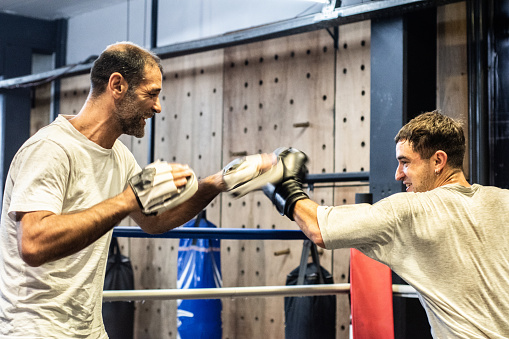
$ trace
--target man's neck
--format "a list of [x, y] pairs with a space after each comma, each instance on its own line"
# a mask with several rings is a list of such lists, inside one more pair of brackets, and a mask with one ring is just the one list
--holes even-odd
[[104, 148], [111, 149], [116, 140], [121, 134], [115, 130], [115, 125], [112, 121], [112, 116], [108, 113], [108, 109], [102, 109], [98, 106], [87, 101], [87, 102], [79, 113], [73, 118], [68, 121], [81, 133], [90, 140]]
[[471, 186], [469, 182], [467, 181], [463, 172], [461, 169], [450, 169], [445, 171], [441, 174], [437, 180], [437, 184], [436, 187], [438, 187], [451, 184], [458, 184], [465, 187], [469, 187]]

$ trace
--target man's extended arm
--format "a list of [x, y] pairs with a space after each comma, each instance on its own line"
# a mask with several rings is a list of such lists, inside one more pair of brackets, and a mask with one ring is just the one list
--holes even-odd
[[[189, 199], [182, 204], [155, 216], [147, 216], [142, 213], [135, 195], [131, 187], [127, 187], [121, 194], [97, 204], [86, 210], [70, 214], [59, 215], [49, 211], [36, 211], [16, 214], [17, 219], [20, 223], [20, 231], [18, 235], [18, 246], [21, 256], [25, 262], [31, 266], [39, 266], [47, 262], [59, 259], [77, 252], [87, 247], [109, 231], [127, 216], [131, 216], [145, 232], [153, 234], [163, 233], [181, 225], [193, 218], [202, 210], [220, 193], [227, 189], [221, 171], [199, 181], [197, 192]], [[179, 187], [184, 185], [191, 172], [187, 166], [173, 164], [173, 176], [175, 185]], [[262, 171], [272, 166], [272, 157], [267, 157], [262, 164]]]
[[[162, 233], [179, 226], [190, 220], [208, 205], [218, 194], [226, 191], [235, 192], [234, 196], [240, 197], [238, 190], [242, 190], [242, 195], [255, 188], [259, 185], [253, 185], [253, 181], [262, 180], [272, 180], [274, 176], [272, 171], [276, 166], [277, 158], [273, 153], [269, 154], [264, 153], [260, 155], [246, 157], [237, 159], [225, 167], [222, 171], [218, 172], [199, 181], [197, 191], [192, 197], [181, 204], [171, 209], [153, 216], [145, 216], [139, 210], [130, 215], [146, 233]], [[184, 172], [177, 174], [177, 178], [185, 178], [188, 174]], [[249, 181], [251, 185], [247, 184]]]

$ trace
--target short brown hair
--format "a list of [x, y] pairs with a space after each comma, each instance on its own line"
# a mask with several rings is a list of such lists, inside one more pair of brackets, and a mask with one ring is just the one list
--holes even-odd
[[92, 96], [96, 97], [104, 93], [110, 77], [112, 73], [119, 72], [126, 80], [129, 86], [129, 90], [134, 90], [142, 81], [145, 75], [145, 66], [152, 66], [158, 67], [162, 73], [163, 70], [160, 58], [150, 51], [130, 42], [120, 42], [115, 44], [108, 46], [94, 62], [91, 72], [91, 80]]
[[448, 162], [452, 168], [462, 168], [465, 151], [465, 137], [461, 123], [449, 117], [444, 115], [440, 111], [436, 110], [435, 111], [424, 113], [411, 120], [404, 126], [400, 130], [394, 139], [396, 143], [405, 140], [409, 142], [413, 150], [417, 152], [424, 159], [429, 159], [436, 151], [441, 150], [447, 154], [448, 158]]

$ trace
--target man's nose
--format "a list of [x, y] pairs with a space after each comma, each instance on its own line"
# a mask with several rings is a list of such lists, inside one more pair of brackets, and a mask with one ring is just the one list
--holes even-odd
[[162, 109], [161, 108], [159, 96], [153, 106], [153, 111], [156, 113], [160, 113]]
[[399, 181], [403, 180], [404, 176], [404, 174], [402, 170], [401, 169], [401, 165], [398, 165], [398, 166], [395, 173], [395, 180]]

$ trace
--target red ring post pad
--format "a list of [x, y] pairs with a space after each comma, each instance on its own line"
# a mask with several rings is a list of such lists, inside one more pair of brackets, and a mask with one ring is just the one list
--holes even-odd
[[255, 240], [303, 240], [308, 239], [301, 230], [285, 230], [263, 229], [228, 228], [187, 228], [179, 227], [161, 234], [149, 234], [143, 231], [140, 227], [122, 226], [116, 226], [113, 231], [113, 237], [120, 237], [145, 238], [187, 238], [210, 239], [232, 239]]
[[356, 249], [351, 249], [350, 254], [351, 306], [353, 339], [394, 339], [393, 306], [392, 277], [390, 268], [368, 257]]

